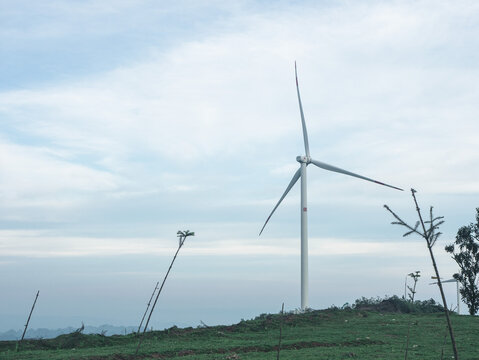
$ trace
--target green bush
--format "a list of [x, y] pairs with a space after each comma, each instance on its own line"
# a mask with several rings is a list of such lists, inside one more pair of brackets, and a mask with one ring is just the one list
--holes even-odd
[[420, 299], [413, 302], [409, 301], [395, 295], [390, 297], [386, 296], [382, 299], [378, 297], [376, 298], [367, 298], [363, 297], [355, 301], [351, 308], [357, 310], [362, 310], [384, 312], [415, 313], [430, 313], [443, 312], [444, 310], [443, 306], [437, 303], [432, 299], [421, 301]]

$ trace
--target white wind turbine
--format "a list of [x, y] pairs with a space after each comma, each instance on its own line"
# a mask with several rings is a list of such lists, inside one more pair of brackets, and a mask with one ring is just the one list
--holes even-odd
[[310, 157], [309, 145], [307, 132], [300, 95], [297, 75], [296, 62], [295, 65], [295, 72], [297, 93], [302, 124], [303, 136], [306, 156], [297, 156], [296, 159], [300, 164], [300, 168], [297, 170], [285, 191], [272, 211], [266, 220], [259, 234], [260, 235], [273, 214], [280, 204], [299, 178], [301, 178], [301, 309], [305, 310], [308, 306], [308, 244], [307, 221], [307, 165], [313, 164], [323, 169], [359, 178], [402, 191], [403, 189], [374, 180], [322, 162], [315, 160]]

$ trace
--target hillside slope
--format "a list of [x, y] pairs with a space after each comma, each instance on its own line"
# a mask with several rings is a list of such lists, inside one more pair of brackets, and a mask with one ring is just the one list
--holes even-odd
[[[369, 306], [368, 310], [362, 310], [360, 305], [356, 308], [317, 310], [299, 314], [288, 313], [283, 315], [283, 320], [281, 359], [403, 359], [407, 332], [410, 327], [410, 342], [409, 359], [440, 359], [444, 349], [444, 359], [450, 358], [452, 354], [443, 313], [439, 312], [402, 313], [393, 307], [391, 311], [379, 311], [380, 307]], [[181, 359], [185, 360], [238, 359], [276, 359], [281, 315], [262, 314], [254, 319], [242, 321], [235, 325], [182, 329], [175, 327], [166, 330], [149, 332], [145, 335], [138, 359]], [[87, 359], [91, 360], [110, 359], [133, 359], [138, 339], [135, 334], [120, 336], [85, 335], [80, 333], [74, 333], [47, 340], [28, 340], [21, 344], [19, 351], [15, 352], [15, 342], [0, 342], [0, 359]], [[453, 315], [452, 319], [461, 360], [479, 360], [479, 317]]]

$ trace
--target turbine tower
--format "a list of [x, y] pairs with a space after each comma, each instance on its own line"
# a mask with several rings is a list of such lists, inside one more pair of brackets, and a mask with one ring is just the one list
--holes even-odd
[[281, 197], [266, 220], [259, 234], [261, 235], [266, 225], [275, 211], [299, 178], [301, 178], [301, 310], [308, 308], [308, 254], [307, 209], [307, 165], [312, 164], [323, 169], [355, 177], [395, 189], [403, 191], [403, 189], [377, 181], [373, 179], [356, 174], [346, 170], [315, 160], [310, 157], [309, 145], [307, 132], [299, 89], [296, 64], [295, 62], [295, 69], [296, 87], [301, 118], [305, 151], [305, 155], [296, 157], [296, 161], [300, 162], [300, 168], [298, 169]]

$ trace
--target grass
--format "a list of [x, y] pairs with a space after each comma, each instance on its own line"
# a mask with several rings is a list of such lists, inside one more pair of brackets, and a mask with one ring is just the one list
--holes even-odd
[[[281, 359], [329, 359], [403, 359], [406, 340], [407, 328], [411, 324], [409, 359], [440, 359], [446, 328], [446, 322], [443, 313], [437, 312], [429, 313], [425, 312], [407, 313], [384, 311], [379, 307], [365, 301], [353, 308], [339, 309], [335, 308], [298, 314], [285, 314], [283, 320], [283, 329]], [[206, 328], [187, 328], [181, 329], [174, 327], [166, 330], [147, 332], [137, 359], [161, 359], [204, 360], [221, 359], [225, 360], [246, 359], [256, 360], [275, 359], [278, 342], [280, 315], [263, 314], [253, 319], [229, 326], [218, 326]], [[74, 333], [51, 339], [29, 340], [23, 342], [19, 352], [15, 352], [15, 341], [0, 341], [0, 359], [75, 359], [104, 360], [135, 359], [134, 354], [138, 340], [135, 334], [113, 336], [91, 335]], [[451, 315], [461, 360], [479, 360], [479, 317]], [[451, 359], [452, 351], [449, 338], [446, 338], [444, 359]]]

